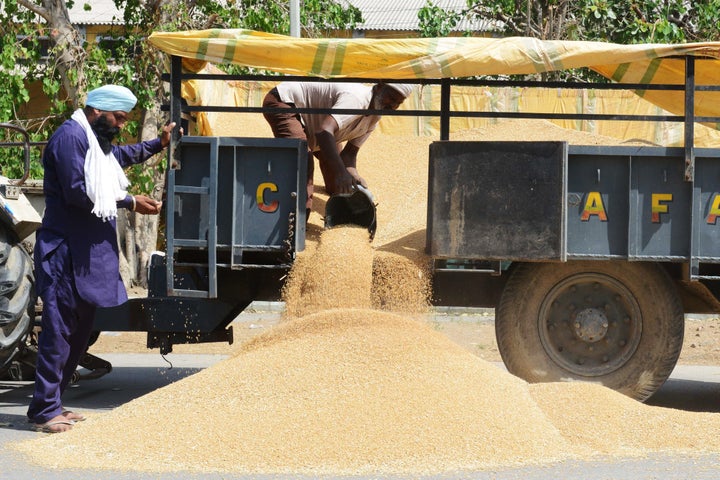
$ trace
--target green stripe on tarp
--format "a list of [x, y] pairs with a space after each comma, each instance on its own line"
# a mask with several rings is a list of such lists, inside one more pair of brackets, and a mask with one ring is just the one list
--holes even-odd
[[237, 47], [238, 43], [238, 39], [229, 39], [225, 47], [225, 51], [223, 57], [223, 63], [232, 63], [234, 58], [235, 51]]
[[212, 29], [208, 34], [207, 38], [199, 40], [198, 46], [198, 50], [196, 53], [196, 58], [203, 59], [206, 57], [209, 43], [209, 40], [220, 37], [222, 30], [220, 29]]
[[[647, 68], [645, 72], [638, 83], [646, 83], [650, 84], [658, 70], [662, 61], [662, 58], [654, 58], [650, 63]], [[646, 90], [635, 90], [635, 93], [642, 98], [646, 92]]]
[[541, 73], [545, 71], [543, 67], [544, 63], [538, 56], [536, 51], [534, 47], [534, 43], [532, 39], [522, 38], [520, 43], [525, 47], [523, 50], [528, 57], [532, 59], [533, 67], [536, 72]]
[[[446, 61], [440, 62], [439, 66], [443, 76], [452, 76], [452, 70], [450, 64]], [[433, 54], [436, 50], [439, 42], [431, 42], [431, 45], [433, 45]], [[458, 43], [454, 44], [453, 49], [458, 48]], [[446, 60], [449, 57], [445, 56]]]
[[[411, 59], [410, 64], [412, 69], [414, 73], [416, 78], [423, 78], [424, 71], [423, 62], [424, 59], [429, 56], [433, 56], [437, 52], [439, 43], [439, 38], [429, 38], [427, 54], [424, 56], [418, 57]], [[440, 65], [441, 71], [445, 71], [447, 69], [447, 65]]]
[[342, 73], [347, 46], [346, 42], [336, 42], [336, 46], [335, 53], [332, 64], [331, 71], [331, 75], [338, 75]]
[[612, 80], [619, 83], [622, 83], [622, 80], [625, 75], [630, 67], [631, 63], [624, 63], [619, 65], [618, 65], [615, 71], [611, 77]]
[[328, 42], [324, 41], [318, 43], [315, 55], [311, 68], [311, 72], [315, 74], [321, 74], [324, 61], [324, 59], [328, 53]]
[[552, 71], [560, 71], [565, 70], [563, 63], [560, 59], [561, 55], [558, 54], [558, 50], [555, 42], [548, 42], [547, 44], [546, 51], [551, 59]]
[[648, 84], [652, 83], [652, 80], [659, 69], [662, 59], [660, 58], [654, 58], [650, 63], [647, 68], [639, 83], [648, 83]]

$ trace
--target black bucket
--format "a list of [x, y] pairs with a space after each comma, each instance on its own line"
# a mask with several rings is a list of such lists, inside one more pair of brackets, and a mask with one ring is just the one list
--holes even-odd
[[352, 224], [367, 228], [370, 235], [370, 240], [373, 239], [376, 229], [376, 207], [372, 193], [359, 185], [356, 190], [351, 194], [334, 195], [329, 198], [326, 204], [325, 219], [325, 228], [330, 228], [341, 225]]

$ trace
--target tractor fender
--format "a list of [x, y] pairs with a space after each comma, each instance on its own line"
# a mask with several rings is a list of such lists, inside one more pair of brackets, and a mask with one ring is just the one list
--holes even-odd
[[0, 221], [17, 235], [18, 239], [22, 241], [35, 232], [41, 226], [42, 218], [25, 194], [21, 191], [20, 187], [15, 185], [6, 177], [0, 176]]

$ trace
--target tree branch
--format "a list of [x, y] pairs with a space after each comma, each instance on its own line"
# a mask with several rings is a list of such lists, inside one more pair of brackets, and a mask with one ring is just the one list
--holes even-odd
[[51, 15], [49, 11], [45, 8], [36, 4], [29, 0], [17, 0], [17, 3], [22, 6], [36, 14], [40, 16], [48, 22], [51, 20]]

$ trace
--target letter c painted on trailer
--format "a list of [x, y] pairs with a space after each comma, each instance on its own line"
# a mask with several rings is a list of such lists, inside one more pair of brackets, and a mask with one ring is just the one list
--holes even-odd
[[259, 209], [264, 212], [268, 213], [272, 213], [277, 210], [279, 205], [279, 201], [275, 200], [269, 203], [266, 203], [264, 197], [265, 191], [270, 190], [268, 191], [274, 192], [278, 191], [278, 187], [273, 183], [269, 182], [266, 182], [259, 184], [256, 193], [256, 199]]

